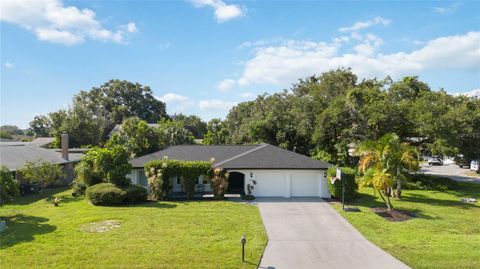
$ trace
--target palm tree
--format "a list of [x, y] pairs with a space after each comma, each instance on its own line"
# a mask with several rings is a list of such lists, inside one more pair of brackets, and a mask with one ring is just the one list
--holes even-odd
[[[379, 191], [381, 197], [390, 209], [392, 208], [389, 197], [394, 197], [401, 198], [402, 181], [408, 173], [419, 169], [419, 154], [415, 147], [411, 146], [407, 143], [401, 142], [397, 134], [389, 133], [383, 136], [377, 141], [368, 140], [360, 144], [356, 154], [360, 154], [359, 169], [363, 176], [361, 185], [372, 185], [375, 189]], [[387, 199], [386, 201], [380, 192], [383, 191]], [[393, 188], [396, 183], [396, 191], [393, 193]]]

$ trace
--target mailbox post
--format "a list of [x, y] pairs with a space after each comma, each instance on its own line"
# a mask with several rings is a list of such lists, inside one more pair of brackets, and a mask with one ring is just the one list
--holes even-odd
[[241, 242], [242, 246], [242, 262], [244, 262], [244, 247], [246, 243], [246, 237], [244, 233], [242, 236]]

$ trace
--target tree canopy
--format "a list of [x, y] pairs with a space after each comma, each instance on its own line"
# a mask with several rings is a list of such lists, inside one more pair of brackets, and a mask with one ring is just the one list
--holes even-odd
[[452, 96], [441, 89], [437, 91], [431, 90], [428, 84], [413, 76], [394, 81], [388, 77], [382, 80], [374, 79], [358, 80], [357, 76], [348, 69], [337, 69], [319, 75], [300, 80], [288, 90], [270, 95], [265, 94], [258, 97], [253, 101], [243, 102], [232, 108], [224, 121], [216, 120], [208, 124], [205, 144], [240, 144], [265, 142], [305, 154], [317, 155], [328, 156], [332, 162], [342, 165], [355, 165], [357, 160], [348, 153], [358, 143], [365, 140], [376, 140], [388, 133], [396, 133], [402, 142], [408, 142], [417, 147], [424, 153], [443, 155], [461, 154], [470, 159], [480, 158], [480, 99], [462, 96]]

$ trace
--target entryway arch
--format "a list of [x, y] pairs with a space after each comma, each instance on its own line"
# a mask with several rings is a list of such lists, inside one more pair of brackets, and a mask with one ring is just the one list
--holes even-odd
[[232, 171], [234, 172], [229, 172], [227, 193], [242, 194], [244, 194], [245, 178], [245, 174], [238, 172]]

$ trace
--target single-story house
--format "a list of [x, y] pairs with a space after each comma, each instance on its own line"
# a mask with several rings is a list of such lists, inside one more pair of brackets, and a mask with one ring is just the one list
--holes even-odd
[[17, 180], [22, 180], [21, 173], [18, 173], [20, 169], [24, 167], [27, 162], [31, 162], [44, 161], [63, 166], [67, 176], [66, 181], [72, 181], [74, 176], [73, 171], [73, 164], [81, 160], [82, 153], [72, 153], [68, 146], [68, 135], [64, 134], [62, 136], [62, 149], [49, 149], [43, 148], [45, 140], [38, 143], [24, 142], [0, 142], [0, 165], [8, 168], [14, 175]]
[[[205, 161], [211, 161], [214, 168], [223, 168], [229, 172], [229, 185], [227, 193], [248, 193], [247, 186], [253, 186], [252, 194], [258, 197], [274, 196], [289, 197], [301, 196], [330, 197], [326, 181], [326, 171], [331, 165], [323, 161], [316, 160], [306, 156], [268, 144], [260, 144], [258, 145], [182, 145], [172, 146], [160, 151], [139, 157], [131, 160], [132, 170], [129, 176], [133, 183], [148, 187], [147, 180], [144, 170], [145, 164], [153, 160], [159, 160], [165, 157], [174, 160]], [[204, 176], [200, 176], [195, 187], [208, 191], [212, 190]], [[171, 178], [173, 192], [183, 192], [183, 186], [178, 178]]]

